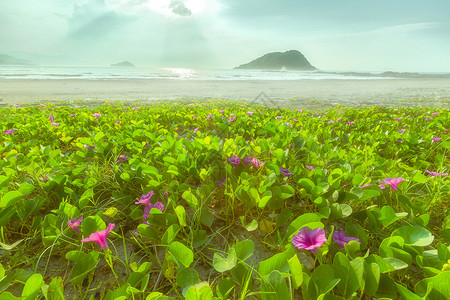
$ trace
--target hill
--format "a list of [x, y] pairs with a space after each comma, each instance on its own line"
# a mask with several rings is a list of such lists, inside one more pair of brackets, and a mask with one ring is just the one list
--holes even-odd
[[246, 64], [242, 64], [234, 69], [249, 69], [272, 70], [283, 70], [281, 69], [292, 70], [314, 71], [318, 69], [311, 65], [301, 52], [294, 50], [283, 52], [275, 52], [266, 54]]
[[31, 63], [25, 60], [18, 59], [14, 57], [8, 55], [2, 54], [0, 54], [0, 65], [28, 65]]
[[113, 64], [111, 64], [111, 67], [124, 67], [126, 68], [135, 67], [135, 65], [128, 61], [124, 61], [119, 63]]

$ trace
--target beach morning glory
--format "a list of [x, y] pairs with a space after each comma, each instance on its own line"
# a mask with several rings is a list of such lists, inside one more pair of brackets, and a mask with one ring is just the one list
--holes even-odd
[[305, 167], [309, 170], [311, 171], [315, 169], [317, 167], [314, 167], [310, 165], [306, 165]]
[[250, 111], [249, 111], [246, 113], [250, 116], [254, 113]]
[[242, 162], [247, 166], [249, 165], [253, 158], [252, 157], [247, 155], [243, 160]]
[[11, 130], [6, 130], [2, 133], [12, 135], [17, 129], [9, 129]]
[[149, 202], [151, 198], [154, 194], [154, 192], [152, 191], [148, 192], [150, 193], [144, 194], [143, 194], [138, 202], [135, 202], [136, 205], [143, 204], [148, 205], [152, 203]]
[[101, 115], [102, 114], [96, 113], [92, 114], [93, 117], [99, 118]]
[[258, 167], [262, 166], [264, 163], [259, 160], [260, 159], [254, 158], [251, 160], [251, 164], [253, 164], [253, 166]]
[[425, 172], [433, 176], [445, 176], [449, 174], [450, 173], [435, 172], [427, 170]]
[[60, 125], [60, 123], [51, 123], [51, 127], [52, 126], [56, 127]]
[[403, 129], [398, 131], [400, 133], [404, 133], [406, 130], [407, 129]]
[[382, 181], [379, 182], [382, 183], [390, 185], [395, 192], [397, 189], [398, 184], [404, 180], [404, 178], [400, 178], [402, 177], [398, 178], [387, 178]]
[[86, 242], [91, 241], [96, 242], [100, 245], [102, 249], [106, 249], [108, 248], [107, 241], [107, 237], [109, 233], [115, 226], [115, 224], [109, 224], [107, 228], [107, 229], [92, 233], [89, 237], [81, 240], [81, 242]]
[[438, 141], [442, 139], [443, 138], [438, 137], [434, 137], [432, 138], [433, 142], [433, 143], [437, 143]]
[[235, 155], [234, 155], [228, 159], [228, 161], [236, 166], [239, 165], [240, 161], [240, 158]]
[[70, 219], [67, 224], [69, 228], [73, 229], [76, 233], [79, 233], [80, 231], [79, 227], [83, 219], [83, 217], [82, 217], [78, 219]]
[[299, 249], [303, 249], [317, 253], [317, 249], [321, 247], [327, 240], [324, 229], [320, 228], [317, 228], [313, 230], [308, 227], [302, 227], [295, 236], [293, 234], [292, 242], [293, 246]]
[[155, 204], [149, 203], [146, 207], [145, 205], [144, 211], [143, 218], [148, 218], [150, 214], [151, 209], [154, 208], [155, 208], [163, 212], [164, 208], [164, 204], [160, 202], [156, 202]]
[[116, 161], [117, 162], [125, 162], [128, 158], [128, 156], [121, 154]]
[[284, 168], [280, 167], [280, 173], [286, 176], [294, 175], [289, 171], [290, 170]]
[[333, 240], [340, 245], [341, 248], [344, 248], [347, 243], [351, 241], [356, 241], [360, 243], [359, 239], [357, 238], [352, 237], [348, 237], [344, 231], [335, 231], [333, 234]]
[[194, 129], [193, 132], [194, 133], [196, 133], [199, 129], [199, 127], [198, 127]]

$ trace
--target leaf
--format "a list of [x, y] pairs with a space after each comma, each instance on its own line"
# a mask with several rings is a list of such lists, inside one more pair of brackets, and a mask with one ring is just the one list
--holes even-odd
[[379, 220], [384, 227], [386, 227], [400, 219], [403, 218], [409, 214], [405, 213], [395, 213], [394, 209], [390, 206], [385, 206], [381, 208], [380, 212], [380, 216]]
[[197, 210], [199, 204], [198, 200], [194, 194], [189, 190], [186, 190], [182, 195], [182, 197], [188, 204], [192, 209]]
[[299, 260], [297, 255], [295, 255], [289, 259], [288, 262], [291, 274], [291, 276], [293, 283], [294, 289], [297, 289], [302, 285], [303, 281], [303, 275], [302, 266], [300, 260]]
[[260, 262], [258, 266], [258, 272], [259, 272], [261, 276], [269, 275], [273, 270], [277, 270], [283, 273], [285, 273], [289, 272], [289, 266], [288, 261], [295, 253], [293, 247], [289, 247], [285, 252], [276, 254], [269, 258], [265, 260]]
[[26, 282], [22, 292], [22, 299], [30, 300], [34, 300], [38, 294], [41, 290], [41, 288], [44, 284], [44, 282], [43, 278], [41, 274], [32, 274], [34, 275], [30, 276]]
[[13, 250], [16, 246], [20, 244], [24, 239], [21, 239], [17, 241], [10, 245], [5, 244], [0, 242], [0, 247], [4, 250], [9, 251]]
[[360, 287], [358, 278], [355, 272], [346, 256], [342, 252], [338, 252], [335, 256], [333, 260], [333, 265], [334, 273], [339, 275], [341, 279], [337, 286], [341, 294], [348, 298]]
[[318, 299], [320, 295], [324, 295], [333, 289], [340, 281], [340, 279], [335, 277], [334, 271], [332, 267], [328, 265], [321, 265], [317, 268], [316, 268], [311, 277], [308, 284], [308, 292], [309, 296], [313, 299]]
[[373, 297], [378, 289], [380, 278], [380, 268], [378, 264], [376, 263], [367, 263], [365, 260], [364, 264], [365, 282], [365, 287], [364, 292], [368, 295]]
[[255, 248], [254, 244], [252, 240], [245, 240], [240, 242], [239, 242], [232, 246], [232, 248], [234, 248], [238, 259], [243, 261], [252, 256]]
[[184, 268], [179, 271], [176, 277], [176, 281], [178, 286], [184, 289], [184, 288], [192, 286], [198, 283], [199, 281], [199, 276], [196, 270], [195, 270], [191, 268]]
[[183, 244], [177, 241], [171, 243], [168, 250], [173, 256], [177, 261], [187, 268], [188, 268], [193, 261], [194, 260], [194, 256], [192, 250], [187, 247]]
[[61, 277], [54, 277], [51, 281], [48, 287], [47, 294], [47, 299], [50, 300], [58, 300], [65, 299], [64, 296], [64, 285], [63, 281]]
[[16, 200], [20, 198], [22, 195], [23, 194], [18, 191], [10, 191], [1, 197], [0, 204], [0, 208], [7, 208], [13, 206], [16, 202]]
[[430, 231], [422, 227], [414, 226], [404, 226], [395, 230], [390, 236], [401, 236], [404, 240], [405, 244], [412, 246], [419, 246], [423, 247], [428, 246], [433, 242], [434, 238]]
[[380, 274], [380, 281], [378, 289], [375, 295], [376, 298], [381, 298], [396, 299], [397, 295], [397, 287], [395, 282], [391, 277], [386, 274]]
[[236, 251], [234, 248], [230, 248], [227, 258], [222, 257], [219, 253], [214, 253], [213, 262], [213, 266], [215, 270], [222, 273], [226, 271], [230, 270], [236, 266], [237, 262], [237, 258]]
[[236, 285], [232, 279], [228, 277], [226, 278], [224, 278], [221, 280], [220, 281], [216, 287], [216, 290], [217, 296], [221, 298], [222, 299], [228, 299], [227, 296], [233, 289]]
[[[290, 299], [290, 295], [289, 290], [283, 277], [281, 273], [277, 270], [273, 270], [270, 274], [267, 280], [267, 283], [263, 281], [263, 283], [264, 289], [261, 290], [269, 292], [274, 292], [275, 294], [270, 294], [262, 295], [261, 299]], [[275, 297], [269, 297], [273, 295]]]
[[432, 285], [432, 289], [429, 295], [428, 299], [446, 300], [450, 294], [450, 271], [442, 272], [436, 276], [430, 278], [426, 278], [418, 282], [415, 287], [414, 290], [418, 295], [422, 297], [426, 295], [427, 293], [429, 283], [433, 284]]

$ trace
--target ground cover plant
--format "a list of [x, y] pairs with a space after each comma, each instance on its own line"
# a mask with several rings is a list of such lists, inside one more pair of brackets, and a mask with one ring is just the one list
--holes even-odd
[[0, 130], [0, 299], [253, 299], [447, 299], [450, 294], [449, 132], [450, 114], [447, 108], [373, 107], [335, 107], [329, 110], [282, 109], [217, 99], [208, 101], [187, 100], [176, 103], [136, 104], [113, 102], [94, 107], [50, 104], [18, 105], [1, 109]]

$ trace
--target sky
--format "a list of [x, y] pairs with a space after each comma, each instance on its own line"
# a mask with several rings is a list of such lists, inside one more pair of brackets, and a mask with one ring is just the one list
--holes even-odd
[[30, 53], [48, 56], [65, 56], [59, 60], [85, 65], [108, 65], [127, 60], [139, 67], [171, 67], [229, 69], [252, 60], [269, 52], [282, 52], [293, 49], [301, 51], [313, 66], [323, 70], [361, 71], [434, 72], [450, 72], [450, 0], [315, 0], [160, 0], [0, 0], [0, 53], [21, 56]]

